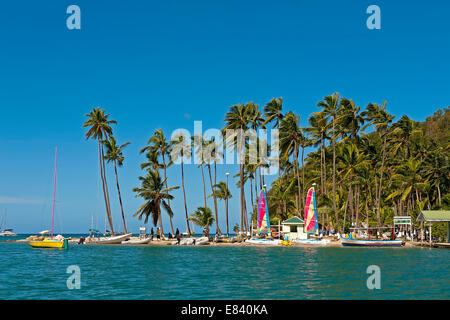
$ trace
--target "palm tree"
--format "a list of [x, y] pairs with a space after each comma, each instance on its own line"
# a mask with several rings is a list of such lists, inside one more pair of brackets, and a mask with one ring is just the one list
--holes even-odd
[[83, 125], [83, 128], [89, 127], [89, 129], [85, 135], [86, 136], [86, 140], [90, 138], [92, 139], [96, 139], [98, 143], [99, 163], [104, 198], [106, 211], [111, 230], [111, 234], [114, 235], [114, 229], [112, 219], [110, 206], [109, 201], [109, 196], [106, 178], [104, 158], [103, 149], [101, 145], [101, 141], [107, 138], [112, 134], [112, 129], [110, 125], [118, 123], [114, 120], [108, 120], [109, 114], [105, 114], [104, 110], [98, 107], [93, 109], [90, 113], [84, 115], [88, 117], [88, 118]]
[[280, 121], [283, 119], [282, 108], [283, 98], [281, 97], [279, 98], [274, 98], [264, 106], [264, 113], [263, 117], [265, 117], [265, 121], [262, 123], [262, 127], [266, 126], [269, 122], [275, 121], [274, 128], [279, 126]]
[[225, 205], [226, 219], [227, 232], [227, 236], [229, 236], [229, 232], [228, 213], [228, 209], [227, 202], [232, 196], [225, 182], [221, 181], [219, 183], [214, 185], [214, 191], [215, 197], [220, 199], [224, 201]]
[[380, 172], [380, 179], [379, 184], [378, 193], [375, 198], [377, 209], [377, 213], [378, 225], [382, 224], [381, 223], [381, 203], [382, 187], [384, 168], [385, 161], [386, 155], [386, 146], [387, 136], [389, 132], [388, 129], [389, 125], [395, 117], [389, 114], [386, 110], [386, 102], [383, 102], [383, 106], [381, 108], [379, 105], [370, 103], [366, 108], [366, 111], [362, 112], [361, 114], [365, 119], [368, 123], [363, 129], [368, 126], [373, 124], [380, 138], [383, 142], [382, 151], [382, 158]]
[[125, 217], [123, 207], [118, 178], [117, 166], [122, 167], [123, 165], [124, 157], [122, 151], [126, 146], [130, 144], [129, 141], [119, 146], [116, 144], [116, 140], [113, 136], [109, 136], [109, 140], [103, 140], [102, 143], [106, 148], [106, 152], [105, 157], [107, 160], [107, 162], [113, 162], [114, 166], [117, 187], [123, 222], [124, 230], [125, 233], [128, 233], [126, 225]]
[[212, 212], [210, 208], [206, 207], [198, 207], [196, 211], [193, 213], [189, 219], [191, 221], [195, 224], [205, 229], [205, 233], [206, 233], [208, 237], [210, 233], [209, 229], [214, 222], [215, 220], [212, 214]]
[[[161, 156], [162, 160], [162, 166], [164, 170], [164, 178], [167, 189], [167, 175], [166, 171], [168, 167], [172, 164], [172, 162], [166, 163], [166, 156], [169, 156], [172, 147], [171, 143], [167, 142], [162, 129], [156, 129], [152, 138], [151, 136], [147, 143], [147, 146], [140, 150], [140, 153], [148, 152], [149, 154], [147, 157], [148, 159], [153, 161], [156, 166], [154, 161], [155, 157]], [[169, 213], [169, 218], [171, 230], [172, 234], [174, 234], [174, 230], [172, 221], [173, 215]], [[161, 233], [163, 236], [162, 221], [162, 216], [160, 221], [161, 229]], [[168, 199], [168, 204], [170, 207], [170, 199]]]
[[[138, 177], [141, 181], [141, 187], [134, 188], [133, 191], [137, 193], [136, 198], [140, 197], [144, 199], [145, 203], [132, 215], [137, 216], [140, 221], [145, 216], [145, 222], [146, 224], [150, 216], [155, 227], [159, 223], [161, 228], [161, 205], [170, 215], [174, 215], [168, 201], [174, 198], [169, 194], [169, 192], [179, 188], [179, 186], [167, 188], [165, 186], [166, 179], [162, 180], [158, 171], [154, 171], [148, 170], [146, 177]], [[161, 229], [161, 234], [164, 232]]]
[[214, 189], [214, 185], [212, 179], [211, 167], [211, 163], [214, 162], [215, 170], [215, 181], [216, 179], [216, 161], [220, 159], [224, 154], [219, 150], [220, 146], [216, 143], [214, 138], [206, 143], [205, 149], [203, 154], [204, 160], [205, 158], [205, 163], [208, 169], [211, 189], [212, 194], [214, 202], [215, 218], [216, 228], [216, 232], [220, 235], [222, 235], [219, 225], [218, 218], [218, 211], [217, 200], [216, 195]]
[[[321, 111], [328, 117], [331, 117], [332, 121], [331, 120], [332, 129], [331, 140], [333, 151], [333, 187], [332, 185], [333, 191], [333, 209], [335, 216], [336, 221], [338, 221], [338, 215], [336, 201], [336, 150], [335, 146], [336, 142], [336, 132], [335, 132], [337, 113], [340, 103], [339, 93], [334, 93], [334, 94], [324, 97], [323, 101], [321, 101], [316, 105], [324, 110]], [[338, 233], [340, 228], [338, 224]]]
[[321, 162], [320, 166], [321, 170], [321, 193], [325, 193], [326, 177], [326, 169], [325, 162], [326, 164], [325, 153], [325, 141], [329, 138], [328, 133], [328, 125], [327, 121], [328, 117], [323, 113], [318, 113], [310, 115], [309, 120], [310, 127], [306, 128], [305, 127], [305, 131], [310, 134], [311, 141], [314, 146], [320, 145], [320, 156]]
[[[301, 128], [299, 127], [299, 123], [300, 117], [296, 115], [292, 112], [288, 112], [280, 123], [279, 126], [280, 131], [279, 135], [280, 149], [283, 154], [285, 159], [289, 158], [289, 154], [293, 154], [294, 165], [294, 169], [296, 176], [298, 192], [298, 198], [300, 202], [303, 197], [302, 189], [300, 185], [299, 163], [298, 165], [299, 150], [300, 146], [304, 138]], [[298, 209], [301, 203], [297, 203]]]
[[207, 207], [206, 186], [203, 167], [205, 164], [204, 153], [204, 149], [207, 145], [207, 143], [203, 138], [201, 135], [197, 135], [193, 137], [192, 138], [192, 146], [195, 150], [196, 157], [200, 157], [200, 164], [197, 166], [201, 168], [203, 186], [204, 204], [205, 209]]
[[[224, 131], [232, 129], [235, 130], [239, 130], [238, 135], [233, 137], [228, 141], [225, 142], [232, 145], [234, 149], [238, 149], [239, 158], [240, 174], [240, 220], [240, 227], [241, 232], [247, 232], [247, 228], [244, 229], [244, 217], [246, 222], [245, 207], [244, 180], [244, 167], [245, 157], [243, 147], [244, 149], [245, 144], [243, 140], [243, 133], [247, 128], [250, 121], [250, 110], [243, 104], [231, 106], [229, 112], [226, 113], [225, 119], [226, 125], [223, 130]], [[245, 227], [249, 224], [247, 223]]]
[[184, 169], [183, 162], [185, 156], [189, 158], [191, 157], [191, 143], [187, 141], [184, 135], [180, 134], [176, 135], [172, 138], [173, 146], [171, 156], [173, 163], [180, 158], [181, 170], [182, 186], [184, 202], [186, 220], [187, 228], [187, 233], [191, 235], [191, 231], [189, 221], [188, 210], [187, 205], [185, 188], [184, 179]]

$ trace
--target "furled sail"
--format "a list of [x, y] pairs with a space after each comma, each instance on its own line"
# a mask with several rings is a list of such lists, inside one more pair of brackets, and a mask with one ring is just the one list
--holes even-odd
[[261, 233], [270, 233], [270, 229], [269, 214], [266, 196], [265, 190], [261, 190], [260, 196], [258, 202], [258, 210], [257, 214], [258, 222], [257, 220], [258, 232]]
[[315, 195], [314, 187], [311, 187], [308, 191], [306, 200], [305, 213], [305, 232], [314, 234], [318, 232], [318, 228], [317, 213]]

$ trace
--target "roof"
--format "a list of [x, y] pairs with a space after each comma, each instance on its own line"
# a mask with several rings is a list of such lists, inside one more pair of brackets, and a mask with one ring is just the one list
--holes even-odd
[[423, 210], [419, 215], [417, 218], [417, 221], [430, 222], [450, 222], [450, 210]]
[[304, 221], [298, 217], [296, 216], [293, 217], [282, 222], [282, 224], [304, 224]]

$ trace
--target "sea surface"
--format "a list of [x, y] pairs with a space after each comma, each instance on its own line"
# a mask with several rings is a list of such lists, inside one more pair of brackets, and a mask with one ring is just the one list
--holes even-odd
[[[410, 248], [371, 248], [337, 247], [310, 248], [292, 247], [188, 246], [91, 246], [71, 245], [68, 250], [54, 249], [34, 249], [25, 243], [12, 243], [0, 242], [0, 299], [223, 299], [450, 299], [450, 249]], [[369, 265], [377, 265], [380, 269], [380, 289], [368, 290], [367, 281], [371, 275], [366, 272]], [[68, 289], [67, 282], [72, 273], [67, 273], [67, 268], [72, 265], [80, 267], [80, 289]]]

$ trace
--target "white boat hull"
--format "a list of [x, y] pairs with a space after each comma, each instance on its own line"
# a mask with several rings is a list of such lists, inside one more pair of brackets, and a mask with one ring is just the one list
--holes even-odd
[[304, 245], [308, 245], [319, 246], [326, 245], [330, 243], [330, 240], [326, 239], [298, 239], [291, 241], [295, 244]]
[[121, 235], [110, 237], [94, 238], [90, 238], [86, 239], [86, 244], [97, 244], [101, 245], [108, 244], [120, 244], [127, 239], [129, 239], [130, 238], [132, 234], [130, 232], [129, 234]]
[[404, 245], [404, 241], [402, 240], [363, 240], [355, 239], [341, 238], [341, 242], [342, 246], [362, 246], [383, 247], [400, 247]]
[[255, 238], [251, 239], [245, 240], [245, 243], [253, 244], [258, 245], [279, 245], [281, 244], [281, 240], [277, 239], [258, 239]]
[[140, 239], [136, 240], [126, 240], [121, 242], [122, 244], [133, 245], [148, 244], [151, 240], [150, 236], [149, 238]]

